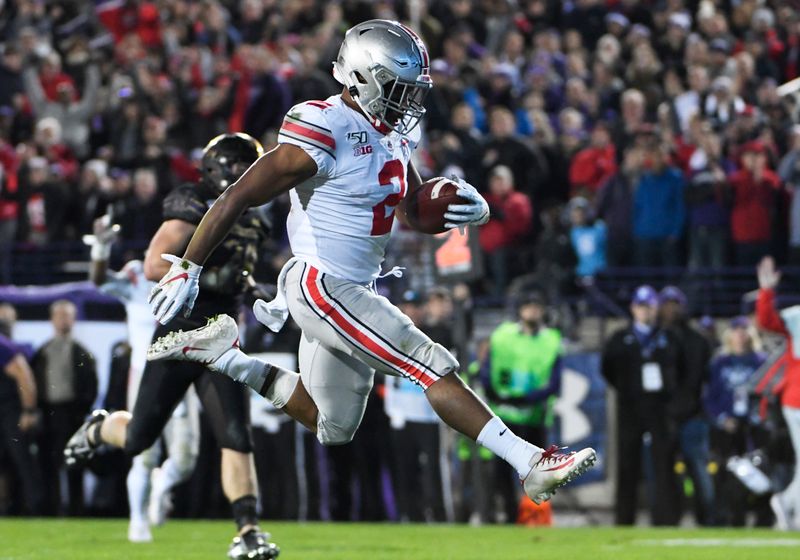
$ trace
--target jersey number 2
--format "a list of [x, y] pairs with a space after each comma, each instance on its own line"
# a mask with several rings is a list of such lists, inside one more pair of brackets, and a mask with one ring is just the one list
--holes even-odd
[[380, 186], [399, 185], [400, 189], [400, 193], [393, 193], [389, 195], [373, 207], [373, 218], [370, 236], [384, 235], [390, 232], [393, 223], [395, 208], [400, 202], [405, 194], [406, 188], [404, 176], [404, 168], [401, 160], [389, 160], [383, 167], [379, 173], [378, 178]]

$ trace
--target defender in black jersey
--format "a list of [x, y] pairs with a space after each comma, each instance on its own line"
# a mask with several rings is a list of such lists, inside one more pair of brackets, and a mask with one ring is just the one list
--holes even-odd
[[[201, 364], [181, 361], [159, 361], [147, 363], [132, 414], [122, 411], [109, 415], [104, 411], [95, 411], [92, 416], [74, 435], [64, 451], [67, 465], [89, 460], [97, 446], [103, 443], [122, 448], [132, 457], [153, 445], [188, 388], [193, 383], [209, 419], [217, 442], [222, 449], [222, 483], [226, 496], [230, 501], [239, 532], [227, 555], [233, 559], [273, 559], [280, 551], [257, 526], [256, 481], [252, 466], [252, 447], [249, 423], [249, 398], [245, 387], [226, 377], [212, 374]], [[180, 254], [186, 247], [197, 225], [218, 196], [246, 170], [263, 152], [261, 145], [249, 135], [238, 133], [217, 136], [205, 147], [202, 163], [203, 178], [199, 183], [182, 185], [168, 195], [163, 204], [163, 223], [151, 242], [145, 259], [144, 270], [148, 279], [157, 280], [169, 269], [169, 263], [162, 259], [161, 254]], [[190, 330], [204, 325], [208, 318], [221, 314], [236, 315], [244, 292], [252, 285], [252, 278], [264, 232], [263, 221], [254, 213], [245, 213], [210, 258], [202, 282], [203, 289], [189, 317], [179, 316], [166, 325], [158, 325], [153, 340], [175, 330]]]

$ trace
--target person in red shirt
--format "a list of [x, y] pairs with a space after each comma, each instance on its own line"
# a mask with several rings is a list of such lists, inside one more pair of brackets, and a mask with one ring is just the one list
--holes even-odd
[[616, 154], [615, 148], [611, 141], [610, 131], [607, 124], [601, 121], [596, 124], [591, 132], [590, 145], [576, 153], [572, 160], [569, 171], [569, 178], [572, 196], [580, 195], [592, 198], [599, 188], [607, 182], [617, 171]]
[[779, 314], [775, 304], [775, 289], [781, 278], [780, 272], [776, 270], [773, 257], [765, 257], [758, 266], [759, 291], [756, 306], [757, 321], [761, 328], [784, 335], [787, 340], [786, 352], [780, 359], [785, 366], [783, 379], [775, 386], [774, 393], [779, 394], [784, 418], [789, 430], [795, 457], [795, 470], [793, 479], [783, 492], [775, 493], [769, 502], [775, 514], [778, 526], [783, 529], [800, 528], [800, 459], [800, 393], [800, 356], [796, 352], [800, 351], [800, 345], [795, 338], [799, 329], [793, 328], [794, 321], [790, 316], [800, 314], [800, 310], [791, 308]]
[[76, 100], [77, 96], [73, 79], [67, 74], [62, 71], [61, 59], [57, 52], [52, 52], [42, 61], [39, 79], [43, 90], [48, 100], [56, 102], [62, 100], [65, 96], [67, 101]]
[[19, 194], [18, 175], [19, 157], [14, 146], [0, 134], [0, 284], [11, 284], [11, 264], [12, 248], [16, 235], [19, 210]]
[[512, 172], [507, 166], [499, 165], [492, 169], [489, 178], [489, 192], [485, 197], [491, 209], [491, 220], [479, 229], [479, 242], [487, 258], [487, 264], [493, 283], [492, 294], [501, 298], [508, 283], [508, 249], [519, 243], [531, 232], [533, 213], [531, 201], [528, 196], [515, 190]]
[[743, 146], [741, 157], [741, 169], [729, 175], [728, 180], [733, 196], [733, 203], [731, 215], [731, 235], [734, 243], [736, 264], [740, 266], [754, 266], [770, 251], [772, 238], [772, 224], [779, 194], [780, 178], [768, 168], [766, 148], [761, 141], [752, 141]]

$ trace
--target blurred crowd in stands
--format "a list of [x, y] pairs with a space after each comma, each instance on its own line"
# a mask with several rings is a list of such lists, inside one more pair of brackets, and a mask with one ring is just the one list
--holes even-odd
[[[800, 181], [800, 133], [794, 96], [778, 94], [778, 86], [800, 76], [800, 15], [790, 2], [767, 0], [574, 0], [463, 0], [371, 1], [259, 0], [42, 2], [34, 0], [9, 0], [0, 14], [0, 281], [10, 282], [9, 247], [14, 243], [28, 251], [88, 234], [93, 220], [111, 205], [132, 248], [142, 248], [157, 227], [159, 202], [179, 182], [195, 180], [198, 149], [219, 132], [243, 130], [271, 145], [286, 110], [296, 101], [326, 97], [341, 90], [329, 71], [343, 33], [353, 23], [374, 17], [403, 19], [416, 26], [430, 48], [434, 90], [427, 100], [426, 135], [416, 158], [424, 176], [458, 173], [489, 195], [494, 219], [480, 234], [493, 294], [501, 294], [513, 278], [544, 260], [555, 260], [579, 277], [589, 277], [608, 266], [752, 266], [768, 252], [783, 262], [800, 263], [800, 197], [792, 197]], [[571, 242], [552, 246], [564, 234]]]
[[[161, 201], [179, 183], [197, 180], [200, 148], [217, 133], [242, 130], [272, 146], [284, 114], [294, 103], [339, 92], [329, 69], [346, 28], [374, 16], [411, 22], [430, 47], [433, 84], [416, 161], [423, 176], [460, 174], [485, 194], [493, 219], [478, 232], [488, 280], [476, 290], [501, 298], [520, 276], [542, 288], [536, 297], [516, 303], [514, 322], [502, 325], [477, 352], [472, 381], [504, 419], [539, 435], [552, 417], [548, 405], [560, 389], [560, 333], [546, 329], [540, 311], [576, 278], [588, 280], [609, 267], [687, 267], [691, 270], [753, 267], [767, 254], [786, 264], [800, 265], [800, 107], [778, 87], [800, 76], [800, 13], [793, 3], [777, 0], [341, 0], [70, 1], [6, 0], [0, 13], [0, 284], [12, 283], [14, 270], [43, 260], [53, 267], [52, 248], [91, 232], [94, 220], [110, 211], [125, 243], [114, 265], [139, 256], [161, 222]], [[757, 321], [790, 339], [795, 325], [768, 312], [775, 285], [762, 284], [757, 320], [740, 317], [728, 324], [722, 351], [686, 326], [686, 296], [679, 291], [657, 294], [646, 286], [633, 294], [631, 327], [605, 345], [603, 373], [620, 398], [648, 403], [619, 416], [621, 460], [647, 447], [654, 524], [677, 523], [673, 468], [679, 456], [692, 476], [700, 524], [743, 524], [747, 508], [756, 508], [758, 524], [772, 524], [772, 512], [800, 513], [800, 474], [771, 510], [753, 488], [736, 483], [725, 461], [773, 444], [777, 428], [760, 432], [743, 388], [764, 362], [753, 327]], [[352, 445], [322, 452], [314, 440], [269, 422], [255, 433], [264, 480], [263, 507], [270, 517], [438, 520], [470, 517], [510, 520], [518, 513], [507, 473], [485, 472], [482, 452], [457, 441], [453, 486], [437, 437], [439, 428], [412, 388], [391, 380], [378, 385], [361, 431]], [[18, 408], [0, 402], [4, 430], [44, 430], [45, 473], [23, 454], [12, 457], [23, 479], [11, 511], [84, 513], [80, 479], [66, 479], [52, 468], [64, 434], [89, 407], [89, 360], [58, 325], [75, 315], [66, 303], [53, 307], [54, 339], [31, 357], [33, 384], [41, 383], [36, 406], [23, 401], [25, 372], [14, 365], [18, 347], [0, 348], [7, 375], [0, 396]], [[421, 294], [403, 295], [403, 308], [445, 346], [464, 346], [465, 336], [445, 341], [454, 301], [432, 293], [417, 317]], [[215, 515], [225, 506], [213, 472], [199, 473], [176, 510], [186, 515]], [[778, 353], [788, 370], [772, 408], [781, 427], [780, 405], [800, 450], [800, 401], [785, 386], [800, 379], [791, 346]], [[122, 480], [115, 480], [91, 511], [107, 513], [124, 506]], [[631, 484], [616, 496], [618, 523], [631, 523], [637, 500]], [[274, 472], [273, 452], [304, 458], [297, 467]], [[407, 472], [415, 472], [430, 485], [414, 491]], [[715, 462], [721, 474], [710, 481], [708, 465]], [[53, 362], [66, 379], [51, 379]], [[504, 506], [491, 514], [494, 494]], [[449, 488], [465, 488], [453, 501]], [[639, 478], [639, 469], [618, 476]], [[34, 485], [24, 475], [48, 482]]]

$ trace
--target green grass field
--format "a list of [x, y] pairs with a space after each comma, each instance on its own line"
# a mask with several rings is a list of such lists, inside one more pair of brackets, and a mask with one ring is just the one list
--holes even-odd
[[[528, 560], [549, 559], [600, 560], [657, 559], [704, 560], [762, 559], [779, 560], [800, 558], [800, 533], [778, 533], [767, 530], [677, 530], [594, 528], [535, 529], [516, 527], [488, 527], [346, 524], [320, 524], [277, 523], [268, 525], [275, 540], [282, 548], [281, 560]], [[173, 521], [154, 531], [155, 543], [134, 545], [126, 541], [126, 520], [31, 520], [0, 520], [0, 560], [50, 560], [141, 559], [224, 560], [232, 533], [228, 522], [197, 522]]]

